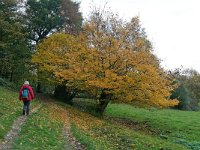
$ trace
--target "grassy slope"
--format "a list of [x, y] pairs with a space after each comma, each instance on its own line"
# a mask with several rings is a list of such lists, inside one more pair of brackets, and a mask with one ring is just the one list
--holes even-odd
[[179, 143], [186, 146], [187, 147], [193, 149], [200, 149], [200, 117], [200, 112], [183, 111], [164, 109], [166, 110], [158, 110], [154, 109], [148, 110], [147, 109], [135, 108], [131, 106], [127, 105], [112, 104], [110, 105], [109, 105], [106, 111], [106, 116], [112, 117], [115, 118], [121, 118], [135, 122], [145, 123], [149, 127], [155, 131], [156, 135], [166, 139], [166, 140], [171, 141], [175, 143]]
[[31, 150], [35, 149], [40, 150], [45, 149], [58, 150], [62, 150], [64, 147], [64, 140], [62, 134], [63, 124], [54, 120], [51, 120], [48, 115], [48, 111], [49, 111], [47, 107], [42, 107], [38, 112], [31, 115], [26, 122], [22, 128], [18, 139], [14, 142], [13, 147], [13, 149], [22, 150], [26, 149], [27, 150]]
[[[4, 137], [11, 128], [13, 123], [17, 117], [19, 117], [22, 113], [22, 106], [23, 106], [22, 102], [18, 100], [18, 93], [7, 89], [0, 86], [0, 141], [2, 141]], [[31, 104], [31, 108], [36, 107], [34, 106], [38, 105], [38, 101], [33, 101]]]
[[[14, 141], [13, 145], [13, 149], [22, 150], [26, 149], [27, 150], [37, 149], [38, 150], [42, 149], [61, 150], [67, 147], [68, 150], [73, 149], [73, 147], [66, 141], [64, 141], [63, 130], [66, 112], [60, 109], [60, 107], [49, 102], [47, 106], [47, 104], [42, 104], [42, 106], [37, 112], [30, 115], [24, 125], [22, 126], [21, 131], [18, 138]], [[0, 87], [0, 104], [1, 102], [0, 109], [0, 140], [3, 140], [3, 138], [10, 129], [14, 121], [17, 117], [21, 116], [22, 112], [22, 105], [23, 105], [18, 99], [18, 94], [17, 92], [13, 92], [2, 87]], [[31, 102], [31, 108], [33, 108], [40, 104], [39, 100], [35, 100]]]
[[18, 94], [9, 90], [5, 89], [1, 87], [0, 88], [0, 141], [3, 140], [4, 137], [9, 130], [10, 130], [13, 123], [13, 122], [16, 118], [17, 117], [21, 115], [21, 111], [22, 105], [18, 99]]
[[[125, 105], [110, 105], [107, 110], [106, 114], [107, 116], [127, 118], [128, 120], [134, 119], [138, 121], [151, 123], [151, 128], [161, 131], [162, 130], [164, 135], [166, 131], [170, 130], [170, 134], [166, 135], [171, 138], [161, 138], [160, 135], [152, 135], [134, 130], [121, 125], [113, 124], [101, 119], [75, 109], [61, 103], [63, 106], [58, 107], [54, 104], [46, 105], [40, 109], [38, 113], [32, 114], [22, 128], [19, 138], [15, 141], [14, 146], [15, 149], [34, 149], [32, 148], [41, 149], [62, 149], [65, 143], [62, 135], [63, 123], [62, 118], [66, 118], [64, 114], [70, 114], [72, 125], [72, 131], [75, 136], [90, 149], [177, 149], [187, 149], [189, 144], [186, 142], [193, 142], [193, 138], [197, 138], [196, 143], [199, 141], [197, 137], [193, 132], [198, 130], [198, 116], [194, 117], [195, 114], [189, 116], [188, 120], [194, 120], [189, 123], [197, 123], [191, 126], [189, 131], [192, 135], [186, 134], [189, 130], [180, 132], [179, 128], [183, 129], [187, 125], [183, 123], [185, 118], [183, 117], [189, 114], [186, 112], [180, 112], [180, 115], [175, 118], [173, 113], [165, 114], [169, 111], [167, 110], [160, 112], [156, 110], [150, 111], [143, 109], [138, 109]], [[21, 114], [21, 108], [22, 104], [17, 100], [18, 94], [1, 88], [0, 87], [1, 110], [0, 123], [2, 128], [0, 130], [4, 135], [9, 129], [14, 119]], [[8, 123], [6, 123], [5, 119], [12, 120]], [[12, 109], [14, 113], [10, 113], [9, 109]], [[195, 148], [194, 142], [192, 146], [194, 150]], [[154, 113], [154, 117], [151, 113], [150, 112]], [[176, 119], [182, 117], [182, 119]], [[186, 136], [188, 138], [182, 138]]]
[[73, 133], [77, 139], [86, 145], [87, 145], [88, 149], [94, 150], [97, 149], [114, 149], [112, 150], [119, 149], [174, 149], [179, 150], [188, 149], [182, 145], [175, 143], [165, 139], [163, 139], [158, 136], [151, 135], [140, 132], [138, 132], [129, 128], [119, 125], [115, 125], [108, 122], [83, 112], [78, 111], [77, 109], [71, 108], [67, 108], [69, 112], [71, 120], [72, 124], [73, 122], [72, 131]]

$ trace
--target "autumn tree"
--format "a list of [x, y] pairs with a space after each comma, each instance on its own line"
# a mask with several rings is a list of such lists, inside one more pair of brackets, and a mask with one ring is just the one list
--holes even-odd
[[[55, 77], [55, 71], [61, 67], [67, 68], [68, 64], [69, 65], [67, 60], [65, 59], [65, 55], [69, 52], [70, 48], [71, 45], [77, 43], [74, 41], [75, 37], [75, 36], [70, 35], [66, 34], [53, 34], [55, 35], [51, 36], [38, 45], [35, 53], [33, 56], [33, 61], [39, 70], [39, 71], [43, 72], [43, 79], [52, 83], [58, 87], [54, 90], [56, 98], [61, 98], [61, 99], [65, 98], [66, 102], [71, 103], [71, 101], [75, 94], [75, 90], [74, 90], [70, 88], [66, 88], [67, 80], [60, 80]], [[65, 95], [62, 94], [67, 94]]]
[[103, 14], [97, 11], [84, 23], [83, 30], [78, 36], [74, 36], [67, 34], [57, 34], [53, 35], [47, 39], [38, 46], [37, 51], [33, 58], [33, 62], [37, 64], [41, 70], [51, 72], [51, 80], [55, 80], [59, 82], [66, 82], [67, 88], [82, 90], [89, 92], [97, 101], [97, 112], [102, 114], [109, 102], [124, 103], [133, 104], [131, 105], [166, 107], [178, 104], [178, 100], [169, 100], [170, 93], [173, 89], [172, 80], [159, 66], [159, 61], [152, 53], [151, 45], [146, 36], [144, 31], [140, 26], [138, 17], [134, 18], [129, 22], [126, 22], [120, 19], [115, 15], [109, 12], [103, 13]]

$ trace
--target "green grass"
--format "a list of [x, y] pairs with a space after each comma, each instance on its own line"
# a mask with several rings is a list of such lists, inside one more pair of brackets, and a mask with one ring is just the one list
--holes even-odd
[[[18, 117], [22, 114], [22, 110], [23, 104], [22, 102], [18, 100], [18, 93], [7, 89], [0, 86], [0, 141], [2, 141], [7, 133], [11, 128], [13, 123], [16, 119]], [[32, 108], [38, 105], [38, 101], [34, 101], [30, 103]]]
[[[59, 112], [54, 112], [58, 109], [59, 110], [58, 106], [53, 104], [47, 105], [37, 100], [33, 100], [31, 103], [31, 109], [38, 106], [40, 104], [42, 104], [40, 109], [35, 113], [29, 115], [26, 121], [21, 128], [19, 135], [15, 141], [14, 141], [12, 149], [23, 150], [25, 149], [28, 150], [36, 149], [39, 150], [47, 149], [52, 150], [61, 150], [66, 148], [70, 150], [70, 149], [74, 149], [73, 148], [70, 144], [65, 138], [63, 134], [64, 125], [63, 120], [59, 120], [61, 119], [55, 117], [60, 117], [62, 116], [58, 116]], [[14, 92], [3, 87], [0, 87], [0, 104], [1, 102], [0, 109], [0, 137], [1, 143], [3, 141], [4, 137], [10, 130], [14, 121], [20, 116], [22, 115], [22, 110], [23, 104], [22, 102], [18, 100], [18, 92]], [[53, 115], [56, 114], [55, 116]]]
[[162, 138], [158, 136], [147, 134], [139, 131], [139, 132], [125, 126], [110, 123], [107, 121], [78, 110], [77, 109], [66, 107], [69, 111], [70, 116], [72, 123], [73, 121], [72, 129], [73, 135], [82, 143], [87, 146], [88, 150], [102, 150], [107, 149], [112, 150], [121, 149], [125, 150], [140, 149], [157, 150], [159, 149], [172, 150], [182, 150], [187, 149], [185, 146]]
[[54, 120], [51, 120], [48, 115], [49, 111], [48, 108], [42, 107], [38, 112], [31, 115], [30, 115], [28, 119], [22, 128], [18, 139], [14, 142], [13, 147], [13, 149], [22, 150], [26, 149], [27, 150], [31, 150], [35, 149], [40, 150], [46, 149], [51, 150], [61, 150], [64, 148], [64, 144], [65, 144], [62, 132], [63, 126], [63, 124]]
[[91, 134], [87, 134], [89, 133], [82, 131], [84, 130], [81, 130], [78, 128], [77, 127], [74, 123], [71, 127], [71, 130], [73, 134], [76, 138], [78, 141], [84, 145], [86, 145], [88, 150], [90, 150], [103, 149], [101, 150], [107, 149], [106, 142], [98, 140], [96, 140], [89, 135]]
[[107, 107], [106, 111], [105, 116], [114, 118], [119, 118], [124, 119], [125, 123], [127, 120], [130, 121], [136, 122], [140, 124], [145, 124], [157, 134], [154, 135], [165, 139], [174, 143], [178, 143], [183, 145], [191, 149], [195, 149], [196, 150], [200, 149], [200, 112], [184, 111], [175, 110], [167, 109], [162, 110], [137, 108], [127, 105], [113, 104], [111, 104]]
[[21, 115], [21, 109], [22, 105], [21, 105], [19, 100], [18, 99], [18, 94], [15, 92], [13, 92], [4, 88], [0, 87], [0, 141], [2, 141], [7, 132], [10, 130], [13, 123], [16, 118], [17, 117]]
[[[79, 110], [60, 102], [56, 104], [54, 103], [46, 103], [42, 105], [41, 109], [29, 116], [22, 128], [18, 138], [13, 142], [13, 149], [22, 150], [24, 149], [29, 150], [35, 149], [40, 150], [45, 149], [58, 150], [62, 150], [67, 143], [64, 139], [63, 134], [63, 124], [66, 117], [65, 114], [70, 117], [71, 123], [72, 123], [71, 130], [73, 134], [82, 144], [86, 145], [89, 150], [102, 150], [107, 149], [112, 150], [121, 149], [125, 150], [140, 149], [156, 150], [160, 149], [169, 150], [181, 150], [188, 149], [199, 150], [200, 132], [199, 133], [200, 125], [200, 112], [189, 112], [173, 110], [164, 110], [135, 108], [128, 105], [110, 104], [106, 110], [104, 119], [93, 116], [87, 113], [86, 109], [89, 108], [89, 112], [93, 112], [94, 104], [92, 101], [90, 104], [89, 99], [82, 101], [79, 98], [76, 102], [78, 105]], [[21, 115], [22, 103], [18, 99], [18, 93], [12, 92], [0, 87], [0, 130], [1, 140], [10, 129], [14, 120]], [[38, 101], [34, 101], [31, 104], [32, 108], [38, 105]], [[117, 121], [116, 120], [120, 118], [125, 124], [122, 124]], [[136, 128], [132, 125], [137, 125], [142, 128]], [[114, 122], [109, 121], [114, 118]], [[132, 122], [134, 124], [126, 124]], [[152, 132], [148, 132], [149, 129]]]
[[95, 116], [99, 116], [100, 115], [95, 112], [96, 104], [95, 100], [88, 99], [84, 98], [74, 98], [73, 101], [73, 107], [74, 107], [80, 110], [91, 114]]

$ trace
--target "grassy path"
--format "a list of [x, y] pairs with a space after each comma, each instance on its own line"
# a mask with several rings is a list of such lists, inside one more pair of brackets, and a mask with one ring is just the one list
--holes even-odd
[[69, 114], [69, 112], [67, 108], [62, 106], [62, 104], [56, 104], [54, 100], [50, 98], [45, 96], [46, 97], [42, 97], [39, 99], [42, 99], [44, 103], [45, 104], [49, 111], [48, 113], [51, 120], [56, 120], [54, 121], [61, 122], [63, 124], [63, 128], [62, 133], [63, 137], [65, 140], [64, 150], [76, 149], [77, 150], [82, 150], [86, 149], [84, 145], [83, 145], [78, 141], [76, 139], [72, 134], [71, 131], [71, 124]]
[[9, 130], [11, 130], [12, 125], [15, 119], [21, 116], [22, 106], [21, 102], [18, 99], [18, 93], [14, 92], [11, 91], [4, 88], [0, 87], [0, 143], [4, 141], [3, 140]]
[[[65, 104], [61, 102], [57, 102], [50, 98], [45, 96], [39, 96], [40, 101], [36, 100], [31, 105], [32, 107], [41, 106], [27, 117], [21, 115], [22, 104], [17, 99], [17, 94], [8, 90], [6, 90], [0, 87], [0, 145], [0, 149], [3, 150], [8, 149], [27, 150], [31, 150], [35, 149], [40, 150], [86, 150], [84, 149], [93, 150], [99, 150], [104, 149], [115, 150], [117, 149], [130, 150], [134, 149], [139, 150], [143, 149], [154, 150], [182, 150], [186, 149], [199, 150], [199, 146], [198, 139], [195, 144], [193, 134], [197, 140], [200, 133], [188, 134], [188, 131], [192, 133], [197, 131], [195, 127], [199, 122], [196, 116], [198, 113], [179, 112], [174, 116], [170, 117], [170, 112], [175, 113], [169, 110], [162, 115], [156, 110], [153, 116], [154, 111], [149, 111], [145, 109], [138, 109], [122, 105], [110, 105], [106, 112], [106, 116], [114, 118], [120, 117], [127, 120], [136, 119], [141, 119], [142, 123], [138, 125], [146, 125], [145, 123], [156, 121], [156, 124], [152, 124], [152, 126], [144, 126], [152, 129], [159, 128], [159, 132], [151, 133], [138, 129], [142, 126], [138, 128], [128, 127], [126, 125], [113, 123], [112, 121], [97, 117]], [[190, 118], [186, 123], [192, 120], [198, 122], [192, 126], [191, 130], [182, 131], [179, 135], [179, 138], [189, 140], [190, 138], [193, 142], [191, 146], [191, 143], [181, 143], [177, 141], [174, 135], [181, 130], [169, 128], [167, 123], [171, 123], [169, 127], [173, 127], [173, 123], [180, 128], [185, 129], [184, 122], [179, 123], [176, 121], [181, 121], [181, 115], [187, 116], [190, 113]], [[170, 131], [170, 133], [165, 136], [165, 130]], [[80, 104], [81, 104], [81, 101], [76, 101]]]
[[24, 149], [29, 150], [35, 149], [40, 150], [46, 149], [57, 150], [72, 150], [76, 149], [81, 150], [85, 149], [72, 135], [70, 131], [71, 130], [70, 126], [71, 126], [68, 115], [67, 109], [61, 106], [56, 104], [53, 100], [46, 97], [40, 97], [40, 100], [36, 100], [32, 101], [31, 106], [32, 109], [29, 116], [22, 116], [21, 114], [23, 104], [18, 100], [18, 93], [8, 90], [0, 86], [0, 104], [1, 102], [0, 109], [0, 150], [7, 150], [11, 149], [24, 150]]
[[48, 149], [51, 150], [74, 150], [76, 149], [81, 150], [85, 149], [72, 135], [70, 131], [70, 127], [71, 125], [69, 121], [68, 113], [67, 109], [65, 109], [61, 106], [56, 104], [53, 100], [46, 97], [40, 97], [40, 98], [42, 102], [42, 106], [40, 110], [36, 113], [30, 116], [29, 117], [22, 127], [20, 133], [18, 137], [14, 142], [12, 148], [15, 149], [20, 150], [24, 150], [24, 148], [27, 150], [37, 149], [38, 150]]
[[[1, 143], [0, 144], [0, 150], [6, 150], [11, 149], [13, 141], [17, 139], [15, 138], [18, 138], [19, 133], [21, 129], [21, 127], [25, 122], [27, 120], [27, 116], [21, 116], [17, 118], [14, 122], [11, 129], [7, 134], [5, 137], [3, 142]], [[30, 116], [33, 112], [34, 113], [42, 106], [40, 105], [39, 105], [30, 112]]]

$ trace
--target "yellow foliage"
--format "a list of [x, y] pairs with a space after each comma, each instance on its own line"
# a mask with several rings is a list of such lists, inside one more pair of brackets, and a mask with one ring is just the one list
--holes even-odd
[[130, 37], [128, 28], [119, 26], [117, 34], [113, 35], [110, 31], [106, 33], [105, 29], [100, 28], [93, 22], [89, 22], [85, 24], [83, 32], [76, 36], [65, 34], [55, 34], [51, 36], [38, 45], [37, 50], [33, 57], [32, 61], [38, 65], [40, 70], [46, 71], [52, 74], [52, 79], [60, 82], [67, 81], [67, 86], [76, 89], [85, 90], [98, 97], [99, 91], [103, 90], [107, 93], [112, 94], [115, 102], [129, 103], [132, 104], [137, 102], [143, 105], [149, 105], [161, 107], [166, 107], [179, 104], [177, 100], [168, 100], [173, 87], [171, 79], [160, 69], [158, 61], [148, 48], [145, 38], [138, 38], [131, 43], [130, 41], [133, 37], [129, 39], [126, 37]]

